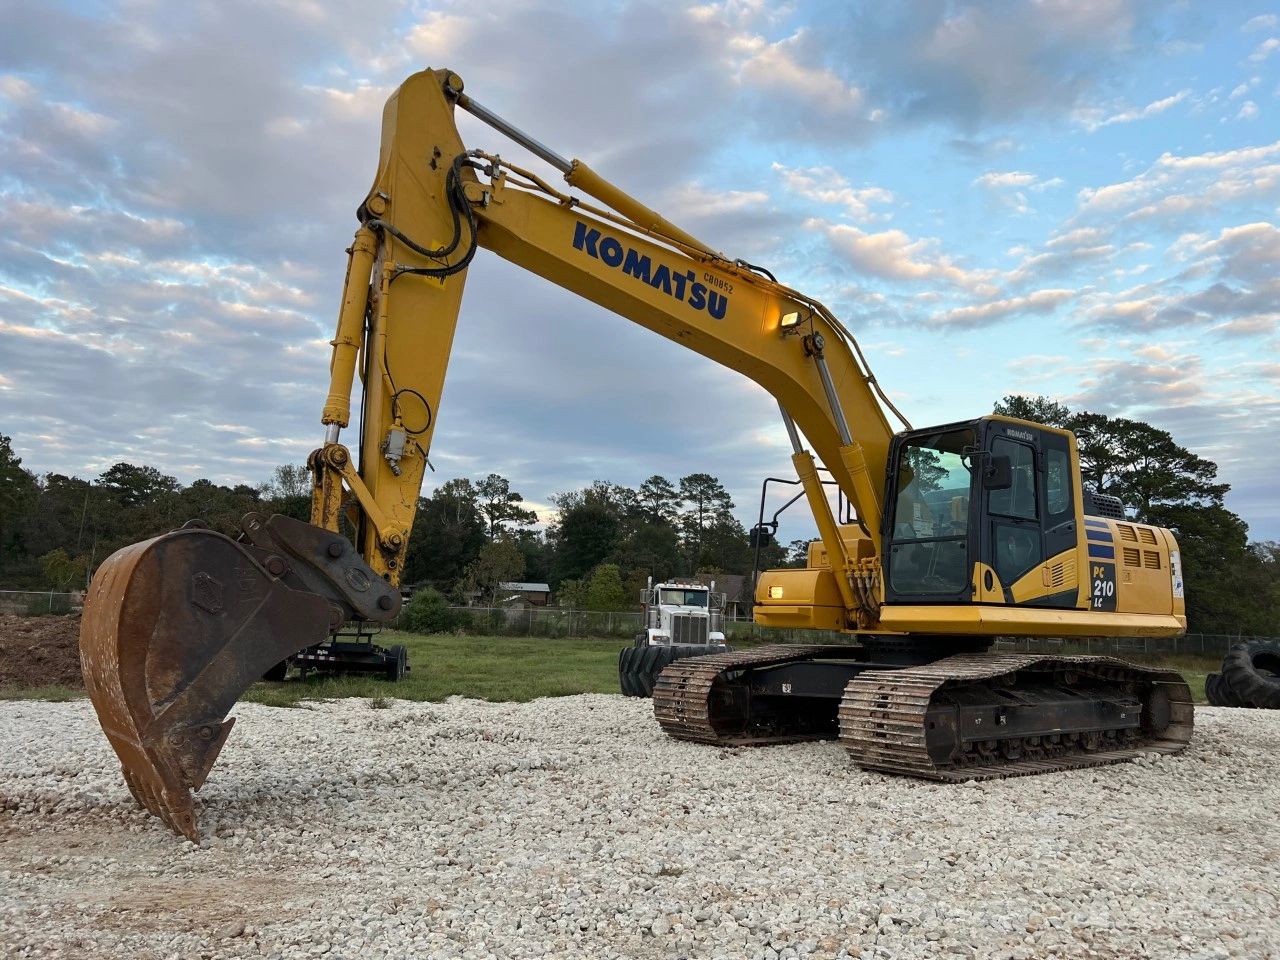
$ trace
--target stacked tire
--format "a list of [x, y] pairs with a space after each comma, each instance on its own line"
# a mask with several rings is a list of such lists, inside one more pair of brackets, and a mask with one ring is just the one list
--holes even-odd
[[1280, 709], [1280, 640], [1255, 640], [1235, 644], [1224, 659], [1220, 672], [1208, 675], [1205, 686], [1207, 701], [1214, 706]]
[[651, 698], [659, 675], [666, 666], [677, 660], [710, 654], [727, 652], [731, 649], [725, 645], [678, 644], [662, 645], [648, 645], [641, 636], [633, 646], [624, 648], [619, 653], [618, 668], [621, 691], [626, 696]]

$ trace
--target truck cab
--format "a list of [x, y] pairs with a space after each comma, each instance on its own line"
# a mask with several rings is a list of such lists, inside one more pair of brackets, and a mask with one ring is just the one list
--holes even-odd
[[722, 621], [723, 595], [714, 593], [714, 581], [710, 586], [694, 582], [679, 580], [655, 584], [650, 583], [642, 592], [643, 622], [645, 628], [644, 645], [724, 645], [724, 637]]

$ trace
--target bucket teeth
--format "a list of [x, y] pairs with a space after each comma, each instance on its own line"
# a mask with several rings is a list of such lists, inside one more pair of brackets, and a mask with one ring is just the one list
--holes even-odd
[[235, 722], [225, 717], [237, 698], [271, 666], [326, 637], [330, 627], [330, 601], [316, 594], [291, 588], [260, 565], [251, 552], [225, 536], [206, 529], [187, 528], [119, 550], [98, 569], [85, 602], [80, 639], [81, 658], [87, 691], [103, 728], [121, 763], [126, 785], [137, 803], [180, 835], [196, 841], [199, 837], [192, 793], [205, 782]]

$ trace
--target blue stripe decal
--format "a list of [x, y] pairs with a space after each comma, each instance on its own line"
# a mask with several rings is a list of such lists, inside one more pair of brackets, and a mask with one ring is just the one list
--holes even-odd
[[1109, 529], [1109, 525], [1104, 521], [1091, 518], [1086, 518], [1085, 523], [1087, 527], [1091, 527], [1097, 529]]
[[1086, 532], [1088, 540], [1109, 543], [1113, 543], [1113, 536], [1109, 530], [1102, 530], [1088, 529]]
[[1094, 559], [1114, 559], [1115, 555], [1114, 547], [1091, 543], [1088, 546], [1088, 557]]

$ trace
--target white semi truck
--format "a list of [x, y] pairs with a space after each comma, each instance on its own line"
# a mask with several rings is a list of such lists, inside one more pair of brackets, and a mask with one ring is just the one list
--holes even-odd
[[624, 648], [619, 654], [619, 678], [622, 691], [627, 696], [651, 697], [659, 673], [670, 663], [683, 658], [728, 651], [722, 624], [724, 594], [716, 594], [714, 581], [709, 585], [688, 581], [674, 580], [654, 585], [651, 578], [641, 593], [644, 631], [637, 634], [632, 647]]

